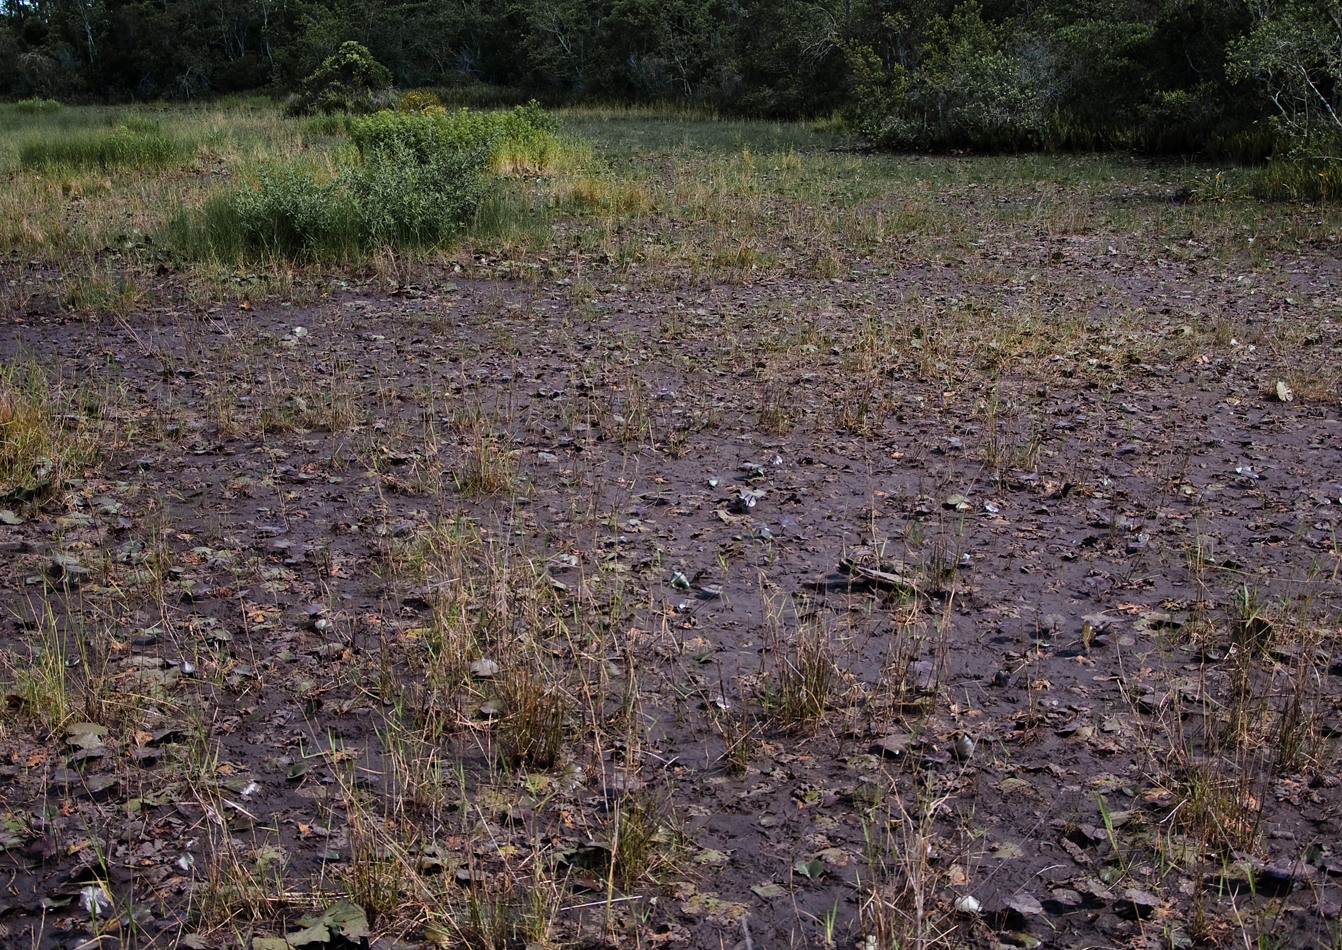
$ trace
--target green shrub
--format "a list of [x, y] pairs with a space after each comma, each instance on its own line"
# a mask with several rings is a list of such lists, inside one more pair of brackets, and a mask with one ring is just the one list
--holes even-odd
[[482, 153], [478, 151], [448, 151], [420, 158], [403, 149], [391, 148], [366, 154], [362, 166], [352, 169], [349, 186], [361, 213], [364, 244], [372, 246], [430, 246], [440, 243], [462, 228], [477, 207], [483, 190], [480, 168]]
[[304, 80], [301, 94], [289, 107], [292, 114], [346, 112], [368, 112], [390, 101], [391, 73], [377, 62], [367, 48], [355, 41], [347, 41]]
[[83, 135], [52, 136], [27, 142], [19, 150], [19, 165], [24, 170], [45, 170], [57, 167], [118, 171], [158, 169], [186, 164], [191, 158], [193, 149], [163, 132], [156, 121], [130, 116], [125, 123], [110, 131]]
[[56, 112], [63, 108], [62, 104], [58, 100], [47, 98], [31, 98], [18, 101], [15, 105], [16, 111], [23, 114], [36, 114]]
[[213, 255], [228, 258], [250, 255], [266, 258], [344, 258], [360, 246], [359, 209], [343, 182], [295, 161], [278, 162], [262, 169], [253, 185], [210, 200], [205, 209], [207, 243]]
[[168, 239], [186, 254], [232, 261], [247, 257], [319, 260], [343, 259], [386, 246], [413, 248], [441, 245], [471, 222], [485, 194], [484, 167], [524, 154], [543, 156], [560, 150], [557, 120], [533, 104], [501, 113], [446, 112], [428, 102], [423, 110], [399, 112], [385, 110], [366, 117], [340, 115], [355, 148], [342, 150], [335, 172], [304, 159], [268, 164], [244, 187], [212, 198], [196, 218], [179, 217]]
[[447, 151], [455, 151], [475, 143], [463, 142], [448, 130], [445, 113], [401, 113], [385, 110], [367, 117], [353, 118], [349, 125], [350, 139], [364, 159], [375, 153], [396, 152], [409, 161], [423, 162]]

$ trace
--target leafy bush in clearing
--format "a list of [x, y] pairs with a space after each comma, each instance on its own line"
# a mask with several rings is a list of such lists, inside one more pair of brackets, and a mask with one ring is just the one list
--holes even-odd
[[251, 255], [267, 258], [342, 258], [357, 250], [360, 244], [359, 209], [344, 182], [300, 162], [280, 162], [261, 169], [253, 185], [211, 199], [206, 203], [202, 249], [225, 260]]
[[445, 112], [426, 101], [421, 108], [399, 112], [385, 110], [368, 117], [347, 117], [353, 149], [344, 149], [335, 168], [321, 167], [308, 159], [265, 165], [247, 186], [209, 200], [201, 217], [178, 219], [171, 239], [188, 254], [234, 261], [249, 256], [266, 258], [341, 259], [389, 245], [397, 247], [427, 247], [445, 242], [471, 222], [485, 192], [483, 172], [487, 166], [517, 161], [517, 154], [544, 155], [546, 149], [560, 150], [556, 120], [534, 104], [502, 113]]
[[462, 151], [439, 153], [415, 160], [412, 154], [400, 149], [391, 148], [366, 155], [362, 166], [353, 169], [350, 181], [353, 196], [361, 211], [364, 244], [374, 246], [428, 246], [440, 243], [462, 228], [475, 211], [483, 191], [480, 169], [482, 153]]
[[1027, 149], [1038, 146], [1047, 133], [1050, 119], [1046, 93], [1051, 57], [1036, 37], [1010, 23], [997, 24], [984, 19], [978, 0], [966, 0], [955, 7], [950, 17], [934, 16], [927, 23], [917, 70], [907, 70], [898, 62], [885, 63], [872, 47], [850, 43], [844, 50], [855, 80], [852, 99], [843, 114], [849, 125], [864, 138], [883, 147], [964, 147], [992, 151]]
[[375, 60], [367, 48], [354, 41], [347, 41], [304, 80], [301, 95], [288, 106], [291, 114], [350, 112], [369, 112], [390, 100], [391, 73]]

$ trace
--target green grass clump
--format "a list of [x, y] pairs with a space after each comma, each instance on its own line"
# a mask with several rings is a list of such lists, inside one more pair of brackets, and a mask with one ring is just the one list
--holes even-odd
[[45, 498], [58, 487], [67, 475], [76, 473], [95, 454], [96, 442], [80, 425], [81, 418], [72, 397], [59, 380], [53, 379], [35, 365], [23, 367], [13, 363], [0, 368], [0, 507]]
[[36, 97], [17, 101], [15, 105], [15, 112], [28, 115], [56, 112], [63, 108], [62, 103], [54, 99]]
[[137, 116], [128, 116], [122, 124], [111, 130], [72, 135], [48, 135], [28, 141], [19, 150], [19, 165], [22, 170], [45, 171], [57, 168], [82, 169], [98, 169], [104, 171], [155, 170], [185, 165], [192, 157], [193, 149], [163, 131], [157, 122]]
[[1334, 160], [1276, 160], [1257, 170], [1250, 176], [1246, 189], [1252, 196], [1274, 200], [1316, 202], [1336, 201], [1342, 198], [1342, 168]]
[[350, 124], [350, 138], [362, 154], [391, 147], [404, 147], [419, 155], [454, 150], [458, 151], [485, 150], [489, 168], [498, 175], [547, 174], [566, 153], [565, 144], [559, 135], [559, 120], [534, 102], [505, 111], [485, 112], [465, 109], [449, 112], [438, 105], [436, 96], [409, 92], [402, 100], [402, 110], [380, 112], [368, 117], [355, 119]]
[[328, 137], [346, 134], [349, 130], [350, 117], [349, 113], [334, 112], [319, 114], [303, 118], [300, 125], [303, 135], [308, 138]]
[[370, 151], [362, 160], [342, 162], [327, 168], [305, 158], [273, 162], [262, 167], [245, 187], [208, 199], [198, 222], [178, 222], [176, 241], [194, 256], [233, 261], [245, 258], [321, 260], [350, 260], [362, 252], [388, 246], [407, 248], [435, 246], [451, 238], [468, 223], [483, 192], [479, 153], [452, 151], [418, 155], [401, 146]]

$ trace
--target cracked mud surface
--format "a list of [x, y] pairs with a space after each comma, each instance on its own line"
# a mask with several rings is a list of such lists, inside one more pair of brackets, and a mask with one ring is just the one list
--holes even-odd
[[[581, 297], [568, 282], [447, 278], [399, 293], [343, 291], [316, 302], [152, 311], [121, 321], [71, 321], [38, 312], [7, 330], [6, 359], [33, 359], [102, 407], [79, 420], [106, 444], [101, 460], [1, 529], [6, 623], [0, 638], [14, 669], [36, 669], [58, 643], [72, 699], [64, 719], [37, 724], [14, 689], [1, 740], [5, 943], [74, 947], [91, 936], [81, 890], [104, 885], [127, 921], [98, 924], [132, 945], [236, 946], [240, 936], [283, 934], [301, 914], [343, 893], [375, 824], [447, 895], [503, 881], [550, 887], [551, 938], [589, 945], [821, 946], [829, 913], [841, 946], [923, 930], [971, 945], [1164, 946], [1240, 939], [1232, 908], [1258, 907], [1249, 924], [1301, 946], [1331, 940], [1342, 866], [1335, 743], [1342, 665], [1335, 667], [1342, 470], [1336, 383], [1326, 375], [1339, 341], [1336, 262], [1318, 253], [1217, 274], [1205, 262], [1132, 260], [1081, 237], [1039, 242], [977, 267], [918, 266], [839, 282], [785, 278], [673, 292], [602, 277]], [[524, 667], [568, 699], [559, 761], [500, 760], [500, 735], [513, 713], [494, 686]], [[611, 816], [634, 800], [658, 811], [665, 862], [610, 885]], [[805, 666], [804, 643], [816, 644], [835, 666], [818, 719], [788, 722], [787, 670]], [[266, 897], [214, 918], [204, 897], [232, 865], [272, 872]], [[371, 916], [374, 938], [420, 945], [444, 931], [432, 914]], [[458, 607], [479, 633], [455, 660], [435, 655]], [[910, 578], [892, 589], [839, 570], [846, 556]], [[436, 678], [427, 670], [484, 659], [495, 666]]]

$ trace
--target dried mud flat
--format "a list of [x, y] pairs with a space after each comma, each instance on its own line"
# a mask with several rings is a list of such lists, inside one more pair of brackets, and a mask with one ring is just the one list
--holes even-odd
[[12, 656], [3, 740], [0, 927], [4, 946], [576, 945], [728, 947], [944, 945], [1168, 948], [1258, 941], [1333, 946], [1342, 891], [1337, 664], [1342, 449], [1336, 383], [1338, 263], [1320, 251], [1254, 265], [1122, 258], [1098, 240], [1070, 237], [1016, 249], [1014, 260], [976, 259], [828, 280], [781, 277], [678, 291], [625, 273], [509, 281], [484, 263], [395, 293], [356, 287], [307, 303], [175, 308], [86, 322], [35, 311], [4, 331], [5, 357], [40, 364], [72, 392], [70, 414], [106, 444], [99, 462], [37, 503], [11, 499], [2, 541], [5, 650]]

